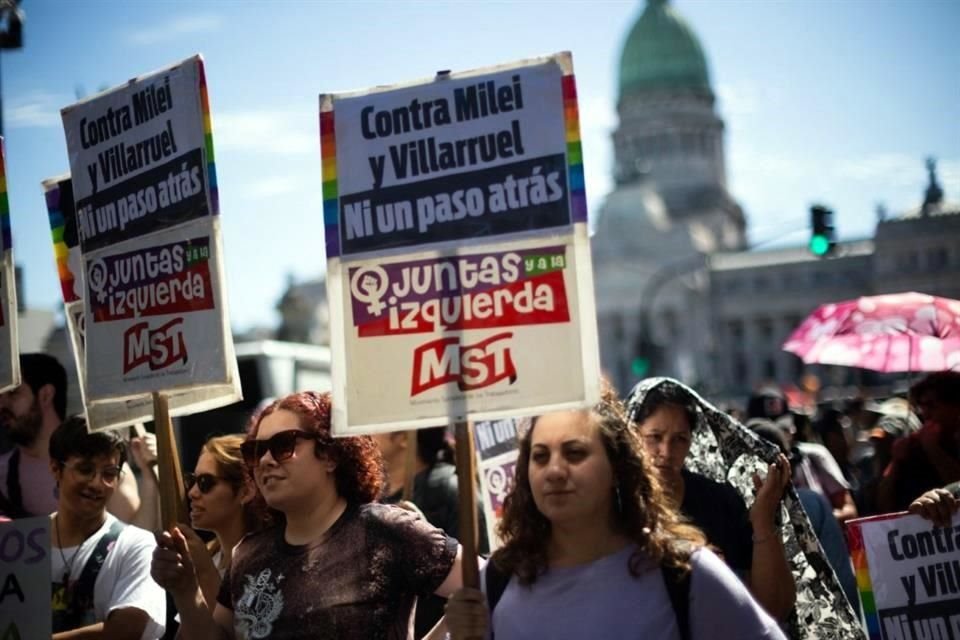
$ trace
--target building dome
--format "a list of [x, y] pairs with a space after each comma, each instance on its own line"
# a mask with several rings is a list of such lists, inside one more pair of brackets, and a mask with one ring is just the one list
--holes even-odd
[[676, 13], [666, 0], [648, 0], [646, 8], [629, 33], [622, 51], [619, 72], [619, 98], [651, 90], [690, 89], [712, 95], [705, 55], [698, 39], [684, 19]]

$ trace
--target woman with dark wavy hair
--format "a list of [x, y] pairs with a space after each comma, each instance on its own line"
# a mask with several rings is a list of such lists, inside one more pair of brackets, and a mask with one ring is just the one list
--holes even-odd
[[588, 411], [566, 411], [547, 414], [535, 419], [521, 440], [514, 486], [508, 494], [498, 531], [504, 543], [484, 569], [486, 593], [462, 588], [449, 601], [445, 623], [453, 638], [494, 637], [498, 640], [586, 638], [749, 639], [783, 637], [775, 622], [759, 607], [725, 564], [704, 546], [701, 532], [680, 522], [676, 513], [667, 507], [655, 476], [647, 470], [638, 440], [629, 427], [622, 405], [608, 389], [600, 403]]
[[445, 597], [460, 585], [459, 544], [409, 511], [375, 502], [382, 490], [383, 471], [380, 453], [370, 436], [333, 438], [330, 431], [331, 395], [304, 391], [273, 402], [252, 418], [242, 453], [261, 495], [274, 517], [272, 527], [245, 537], [235, 549], [211, 616], [199, 591], [192, 559], [181, 532], [162, 533], [153, 563], [153, 578], [171, 592], [181, 616], [181, 636], [184, 640], [328, 638], [411, 639], [416, 596], [434, 592]]

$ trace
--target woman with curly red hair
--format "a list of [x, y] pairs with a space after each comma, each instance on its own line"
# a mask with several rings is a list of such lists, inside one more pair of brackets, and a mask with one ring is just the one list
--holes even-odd
[[412, 637], [412, 617], [417, 595], [434, 592], [445, 597], [460, 585], [459, 544], [409, 511], [374, 502], [382, 492], [383, 470], [379, 450], [371, 436], [333, 438], [330, 432], [331, 396], [304, 391], [279, 399], [253, 418], [242, 451], [262, 497], [274, 517], [274, 524], [261, 532], [247, 535], [235, 550], [211, 616], [199, 590], [191, 557], [181, 532], [163, 533], [153, 560], [153, 578], [171, 592], [181, 616], [181, 637], [185, 640], [210, 639], [374, 638], [404, 639]]
[[609, 389], [591, 410], [553, 412], [536, 418], [521, 439], [514, 485], [505, 500], [504, 515], [497, 528], [503, 543], [482, 572], [486, 594], [468, 588], [456, 592], [448, 602], [445, 623], [454, 639], [494, 637], [498, 640], [588, 638], [622, 638], [782, 640], [783, 634], [721, 560], [705, 547], [701, 531], [681, 523], [675, 510], [668, 506], [657, 480], [646, 465], [637, 436], [631, 430], [623, 407]]

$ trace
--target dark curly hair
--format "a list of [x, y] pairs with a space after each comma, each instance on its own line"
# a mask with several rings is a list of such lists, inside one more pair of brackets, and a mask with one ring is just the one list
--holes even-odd
[[247, 429], [247, 440], [255, 439], [261, 420], [279, 410], [291, 411], [300, 417], [300, 429], [317, 434], [314, 454], [318, 457], [326, 457], [336, 463], [334, 478], [337, 493], [351, 504], [362, 504], [376, 501], [381, 494], [385, 473], [381, 454], [373, 438], [369, 436], [357, 436], [334, 438], [331, 434], [331, 397], [329, 393], [306, 391], [289, 395], [274, 401], [252, 416]]
[[[605, 387], [599, 404], [582, 413], [597, 424], [600, 438], [618, 484], [620, 500], [615, 502], [613, 527], [640, 547], [630, 558], [628, 566], [632, 576], [638, 576], [645, 559], [687, 571], [691, 552], [704, 544], [704, 537], [698, 529], [682, 523], [676, 511], [668, 507], [656, 476], [645, 467], [640, 441], [629, 425], [624, 407], [611, 387]], [[532, 585], [548, 568], [547, 548], [551, 535], [551, 523], [536, 507], [529, 481], [529, 462], [532, 445], [532, 434], [538, 421], [535, 417], [521, 438], [514, 485], [505, 499], [503, 517], [498, 526], [498, 533], [504, 544], [493, 555], [492, 560], [502, 572], [516, 575], [521, 584]]]

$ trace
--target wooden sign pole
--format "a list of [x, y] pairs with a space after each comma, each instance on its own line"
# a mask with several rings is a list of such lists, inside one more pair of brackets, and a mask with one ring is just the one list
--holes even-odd
[[463, 587], [480, 588], [477, 548], [478, 535], [475, 485], [476, 467], [472, 424], [465, 422], [456, 422], [455, 430], [456, 444], [456, 460], [459, 494], [459, 527], [462, 558]]
[[181, 467], [166, 396], [158, 392], [153, 392], [153, 398], [158, 454], [158, 463], [161, 512], [161, 524], [165, 530], [170, 530], [180, 522], [188, 523], [188, 516], [186, 505], [186, 498]]

